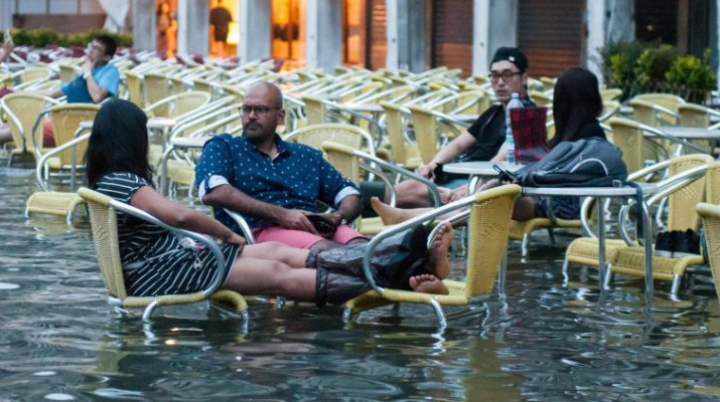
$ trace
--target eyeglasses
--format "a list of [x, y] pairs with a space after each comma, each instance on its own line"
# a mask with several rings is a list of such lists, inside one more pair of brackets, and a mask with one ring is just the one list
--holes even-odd
[[87, 47], [86, 48], [88, 52], [95, 50], [100, 52], [103, 53], [105, 49], [102, 46], [93, 44], [94, 43], [88, 43]]
[[497, 83], [500, 78], [502, 78], [505, 83], [509, 82], [514, 76], [524, 74], [521, 72], [516, 72], [508, 70], [505, 70], [500, 73], [496, 72], [488, 73], [488, 77], [492, 83]]
[[263, 117], [267, 116], [267, 115], [270, 110], [277, 110], [278, 108], [269, 107], [265, 106], [257, 106], [245, 105], [240, 108], [243, 115], [248, 116], [254, 111], [258, 117]]

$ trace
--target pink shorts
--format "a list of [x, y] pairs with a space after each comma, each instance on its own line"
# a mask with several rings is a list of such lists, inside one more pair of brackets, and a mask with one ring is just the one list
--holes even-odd
[[[320, 240], [326, 240], [325, 238], [308, 232], [297, 230], [287, 229], [279, 227], [268, 227], [266, 228], [257, 228], [252, 230], [256, 243], [260, 243], [272, 241], [280, 242], [293, 247], [304, 249], [308, 249]], [[339, 225], [336, 231], [332, 238], [326, 239], [342, 244], [346, 244], [355, 239], [366, 237], [347, 225]]]

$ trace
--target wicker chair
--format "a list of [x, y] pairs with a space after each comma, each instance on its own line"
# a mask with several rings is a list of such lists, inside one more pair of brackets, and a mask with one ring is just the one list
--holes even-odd
[[[699, 223], [696, 214], [687, 214], [687, 205], [693, 205], [702, 200], [707, 179], [698, 180], [707, 170], [712, 158], [706, 155], [689, 155], [662, 162], [629, 175], [629, 181], [637, 181], [668, 168], [668, 177], [657, 184], [662, 190], [656, 195], [651, 196], [647, 202], [649, 207], [667, 196], [668, 214], [666, 230], [675, 230], [696, 229]], [[612, 273], [624, 273], [644, 277], [644, 248], [633, 241], [623, 232], [623, 239], [605, 239], [606, 260], [612, 264], [607, 276], [603, 281], [607, 284]], [[599, 263], [598, 240], [595, 235], [574, 239], [567, 249], [563, 268], [565, 272], [570, 262], [597, 268]], [[687, 266], [677, 266], [678, 276], [667, 274], [667, 264], [674, 264], [670, 258], [654, 256], [653, 261], [655, 279], [673, 280], [673, 293], [677, 292], [680, 276]], [[583, 221], [587, 223], [592, 200], [586, 200], [582, 209]], [[696, 263], [694, 257], [688, 257], [685, 262]], [[618, 256], [622, 249], [623, 256]]]
[[[371, 240], [364, 261], [365, 276], [374, 289], [346, 302], [344, 317], [348, 321], [354, 314], [395, 302], [407, 302], [427, 304], [433, 306], [440, 328], [446, 327], [446, 320], [441, 305], [461, 306], [470, 304], [472, 299], [492, 292], [507, 245], [508, 226], [516, 198], [520, 192], [520, 187], [516, 185], [506, 185], [478, 193], [416, 217], [404, 223], [385, 230]], [[469, 250], [465, 281], [444, 280], [450, 291], [450, 295], [441, 295], [401, 290], [380, 288], [376, 285], [370, 269], [370, 259], [375, 247], [381, 240], [414, 226], [434, 219], [449, 212], [470, 207], [469, 213], [461, 214], [457, 217], [469, 216]]]
[[141, 75], [131, 71], [126, 71], [124, 72], [126, 83], [128, 96], [128, 100], [138, 106], [142, 108], [146, 106], [144, 98], [143, 88], [144, 84], [144, 80]]
[[720, 206], [707, 203], [700, 203], [696, 205], [696, 210], [702, 220], [705, 235], [710, 267], [717, 294], [720, 295]]
[[[384, 182], [386, 188], [390, 190], [389, 205], [395, 206], [395, 194], [393, 184], [396, 180], [391, 180], [387, 173], [392, 173], [398, 176], [419, 181], [427, 186], [435, 207], [440, 207], [440, 197], [437, 187], [434, 183], [403, 168], [360, 151], [355, 147], [330, 141], [322, 142], [321, 147], [328, 161], [345, 177], [359, 185], [363, 178], [359, 171], [365, 170]], [[374, 235], [386, 228], [379, 217], [369, 217], [367, 218], [358, 218], [354, 223], [357, 230], [366, 235]]]
[[[100, 268], [108, 294], [108, 303], [119, 308], [133, 308], [144, 307], [143, 320], [148, 321], [157, 306], [201, 302], [209, 299], [220, 303], [243, 317], [245, 325], [247, 325], [247, 303], [239, 293], [231, 290], [219, 290], [227, 274], [223, 256], [217, 244], [212, 240], [201, 234], [169, 226], [143, 211], [86, 188], [80, 188], [78, 193], [87, 203], [91, 223], [93, 238]], [[188, 294], [166, 295], [158, 295], [150, 297], [136, 297], [127, 295], [122, 272], [117, 225], [117, 212], [130, 215], [162, 227], [179, 236], [189, 237], [211, 249], [216, 258], [218, 268], [212, 283], [207, 289]]]
[[34, 135], [31, 135], [36, 119], [48, 105], [57, 104], [57, 101], [40, 95], [28, 93], [13, 93], [4, 97], [0, 103], [0, 106], [8, 118], [8, 122], [13, 139], [14, 148], [11, 152], [7, 166], [11, 166], [13, 161], [13, 157], [25, 154], [30, 154], [35, 158], [34, 144], [42, 144], [43, 138], [42, 127], [35, 127]]
[[380, 104], [384, 111], [386, 116], [386, 133], [392, 154], [392, 160], [397, 164], [409, 170], [413, 170], [422, 165], [422, 162], [417, 144], [408, 140], [405, 129], [412, 113], [407, 109], [395, 103], [382, 101]]

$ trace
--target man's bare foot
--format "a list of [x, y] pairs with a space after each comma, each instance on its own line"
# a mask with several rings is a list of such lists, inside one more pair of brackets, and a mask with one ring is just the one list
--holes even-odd
[[454, 237], [454, 232], [451, 225], [446, 222], [439, 230], [429, 250], [428, 249], [429, 255], [428, 264], [426, 268], [428, 272], [432, 272], [438, 279], [446, 279], [450, 273], [450, 268], [448, 256], [449, 249]]
[[449, 290], [444, 283], [432, 274], [423, 274], [414, 276], [409, 279], [409, 283], [412, 289], [417, 292], [446, 295], [449, 294]]
[[430, 209], [406, 209], [396, 208], [382, 202], [376, 197], [371, 197], [371, 204], [373, 209], [381, 219], [384, 224], [389, 225], [398, 224], [403, 222], [423, 213]]

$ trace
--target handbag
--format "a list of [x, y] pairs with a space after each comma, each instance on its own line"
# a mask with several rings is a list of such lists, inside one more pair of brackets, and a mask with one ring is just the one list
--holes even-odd
[[499, 174], [498, 181], [503, 182], [514, 182], [526, 187], [613, 187], [616, 181], [626, 183], [628, 172], [619, 148], [604, 139], [594, 137], [571, 142], [567, 141], [561, 142], [539, 161], [513, 172], [502, 169], [497, 165], [492, 166]]

